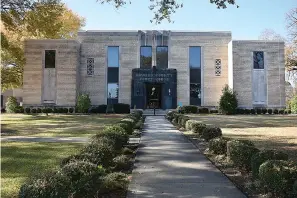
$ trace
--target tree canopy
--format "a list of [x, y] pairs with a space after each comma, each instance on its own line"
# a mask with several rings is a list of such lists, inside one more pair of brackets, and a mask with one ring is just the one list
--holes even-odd
[[2, 91], [12, 88], [18, 87], [22, 85], [23, 67], [25, 63], [24, 50], [24, 39], [39, 39], [43, 38], [48, 39], [71, 38], [75, 38], [79, 29], [85, 25], [85, 19], [79, 16], [66, 7], [65, 5], [58, 0], [43, 0], [39, 1], [25, 0], [3, 0], [1, 6], [1, 85]]

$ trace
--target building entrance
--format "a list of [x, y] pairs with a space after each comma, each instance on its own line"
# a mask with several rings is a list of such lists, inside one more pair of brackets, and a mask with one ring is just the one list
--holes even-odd
[[146, 101], [147, 109], [151, 109], [155, 108], [157, 109], [162, 108], [162, 84], [148, 83], [146, 83]]

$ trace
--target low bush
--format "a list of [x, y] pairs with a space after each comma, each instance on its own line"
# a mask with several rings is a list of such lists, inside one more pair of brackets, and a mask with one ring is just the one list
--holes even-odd
[[[87, 94], [79, 94], [77, 99], [77, 103], [76, 106], [79, 113], [88, 113], [88, 111], [91, 105], [91, 101], [89, 95]], [[64, 112], [59, 112], [62, 113]]]
[[256, 114], [256, 110], [255, 109], [251, 109], [251, 114]]
[[127, 124], [133, 129], [135, 125], [136, 124], [134, 119], [132, 118], [125, 118], [121, 120], [120, 123], [126, 123]]
[[16, 113], [24, 113], [24, 108], [22, 106], [18, 106], [16, 109]]
[[178, 118], [178, 126], [181, 127], [185, 128], [185, 125], [186, 123], [189, 119], [189, 117], [184, 115], [180, 115]]
[[290, 109], [292, 113], [297, 114], [297, 94], [295, 94], [295, 95], [290, 101]]
[[198, 121], [194, 120], [190, 120], [186, 121], [185, 127], [187, 131], [188, 130], [191, 131], [192, 129], [192, 124], [195, 123], [200, 123]]
[[205, 107], [201, 107], [203, 108], [199, 108], [198, 111], [199, 113], [204, 114], [208, 114], [209, 113], [209, 109]]
[[277, 195], [287, 197], [293, 191], [293, 187], [294, 183], [297, 178], [297, 165], [294, 163], [290, 161], [280, 160], [268, 160], [260, 166], [259, 171], [259, 176], [260, 180], [265, 186], [269, 191]]
[[263, 110], [262, 108], [262, 113], [265, 114], [266, 114], [268, 110], [265, 108]]
[[259, 170], [260, 165], [264, 163], [265, 161], [270, 160], [288, 160], [288, 156], [287, 154], [280, 151], [272, 150], [263, 150], [253, 155], [251, 159], [251, 163], [252, 173], [255, 178], [259, 177], [258, 176]]
[[85, 161], [75, 161], [65, 165], [65, 166], [61, 168], [61, 172], [69, 178], [70, 182], [70, 189], [72, 189], [73, 197], [95, 197], [98, 191], [100, 190], [103, 178], [105, 175], [105, 170], [99, 167], [95, 164]]
[[130, 105], [128, 104], [119, 103], [117, 104], [113, 104], [114, 112], [114, 113], [121, 114], [126, 114], [130, 113]]
[[133, 155], [134, 153], [134, 151], [132, 149], [125, 147], [123, 148], [121, 153], [125, 155]]
[[100, 105], [95, 108], [97, 109], [96, 112], [99, 113], [106, 113], [106, 111], [107, 105], [103, 104], [104, 105]]
[[31, 109], [27, 107], [26, 109], [25, 107], [25, 113], [29, 114], [30, 112], [31, 114]]
[[123, 122], [119, 122], [117, 125], [123, 128], [128, 135], [131, 135], [132, 134], [134, 130], [130, 123]]
[[254, 146], [254, 144], [250, 141], [244, 140], [246, 141], [240, 140], [231, 140], [227, 142], [227, 155], [230, 161], [232, 161], [234, 165], [242, 169], [250, 170], [251, 168], [251, 157], [256, 153], [260, 151]]
[[32, 108], [31, 111], [31, 113], [37, 113], [37, 110], [34, 108]]
[[68, 113], [69, 112], [68, 108], [63, 108], [63, 113]]
[[102, 187], [100, 191], [102, 193], [109, 193], [121, 191], [125, 191], [127, 189], [129, 182], [128, 177], [126, 174], [118, 172], [114, 172], [107, 175], [103, 178], [103, 182]]
[[262, 114], [262, 109], [261, 108], [257, 108], [256, 111], [257, 114]]
[[198, 113], [198, 107], [193, 105], [185, 105], [187, 106], [182, 106], [180, 109], [181, 113], [187, 113], [185, 114], [191, 113], [196, 114], [194, 113]]
[[239, 108], [236, 110], [237, 114], [245, 114], [245, 110], [240, 108]]
[[53, 112], [54, 113], [59, 113], [59, 112], [58, 108], [54, 107]]
[[19, 106], [17, 102], [17, 101], [16, 97], [12, 96], [9, 96], [6, 103], [6, 112], [9, 113], [17, 113], [17, 110]]
[[199, 132], [200, 137], [204, 139], [206, 141], [208, 141], [214, 138], [222, 136], [222, 132], [220, 128], [218, 127], [206, 127], [200, 134]]
[[1, 108], [1, 113], [6, 113], [6, 112], [5, 108]]
[[74, 113], [74, 108], [69, 108], [69, 113]]
[[167, 119], [171, 122], [173, 120], [174, 116], [174, 114], [178, 113], [175, 111], [169, 111], [166, 115], [166, 119]]
[[42, 109], [41, 108], [37, 108], [36, 112], [38, 113], [42, 113]]
[[278, 109], [274, 109], [273, 112], [273, 114], [279, 114], [279, 113]]
[[271, 109], [269, 109], [267, 110], [268, 114], [272, 114], [273, 110]]
[[192, 123], [192, 130], [194, 133], [198, 133], [200, 135], [206, 127], [206, 125], [205, 124], [197, 123]]
[[64, 197], [68, 197], [70, 189], [69, 190], [70, 182], [69, 178], [65, 175], [55, 171], [56, 172], [50, 171], [52, 172], [47, 172], [40, 174], [37, 176], [33, 177], [24, 183], [20, 188], [19, 194], [18, 198], [41, 198], [45, 197], [49, 198]]
[[143, 123], [142, 120], [139, 120], [134, 127], [134, 129], [139, 129], [140, 131], [143, 127]]
[[220, 111], [224, 114], [234, 114], [236, 113], [236, 109], [238, 105], [238, 103], [235, 91], [234, 91], [227, 85], [226, 84], [224, 88], [223, 88], [221, 97], [219, 101], [219, 107]]
[[210, 140], [208, 146], [209, 146], [209, 150], [213, 153], [218, 155], [221, 154], [226, 154], [227, 152], [227, 143], [230, 139], [229, 138], [221, 137], [216, 137], [218, 138], [214, 138]]
[[211, 112], [209, 113], [214, 114], [218, 114], [220, 112], [216, 109], [213, 109], [209, 111]]
[[285, 110], [284, 109], [280, 109], [279, 112], [279, 114], [285, 114]]
[[249, 109], [245, 109], [244, 112], [244, 114], [248, 114], [247, 115], [251, 114], [251, 110]]
[[120, 156], [116, 156], [113, 160], [114, 167], [113, 170], [116, 171], [126, 171], [130, 169], [131, 163], [130, 158], [125, 155], [118, 155]]

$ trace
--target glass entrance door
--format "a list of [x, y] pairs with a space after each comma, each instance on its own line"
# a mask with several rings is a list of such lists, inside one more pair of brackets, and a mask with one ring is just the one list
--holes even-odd
[[162, 85], [160, 84], [154, 84], [148, 83], [147, 85], [146, 83], [146, 88], [147, 94], [146, 92], [147, 99], [146, 97], [147, 105], [147, 109], [151, 109], [155, 108], [157, 109], [162, 108]]

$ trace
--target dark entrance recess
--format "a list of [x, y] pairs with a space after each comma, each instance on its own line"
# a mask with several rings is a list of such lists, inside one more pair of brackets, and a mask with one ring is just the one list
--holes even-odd
[[131, 104], [131, 108], [145, 109], [150, 108], [154, 108], [153, 103], [155, 104], [155, 108], [164, 109], [172, 109], [176, 108], [177, 100], [177, 83], [176, 85], [177, 79], [177, 74], [176, 69], [160, 69], [153, 67], [155, 69], [151, 69], [137, 68], [132, 70], [132, 81]]

